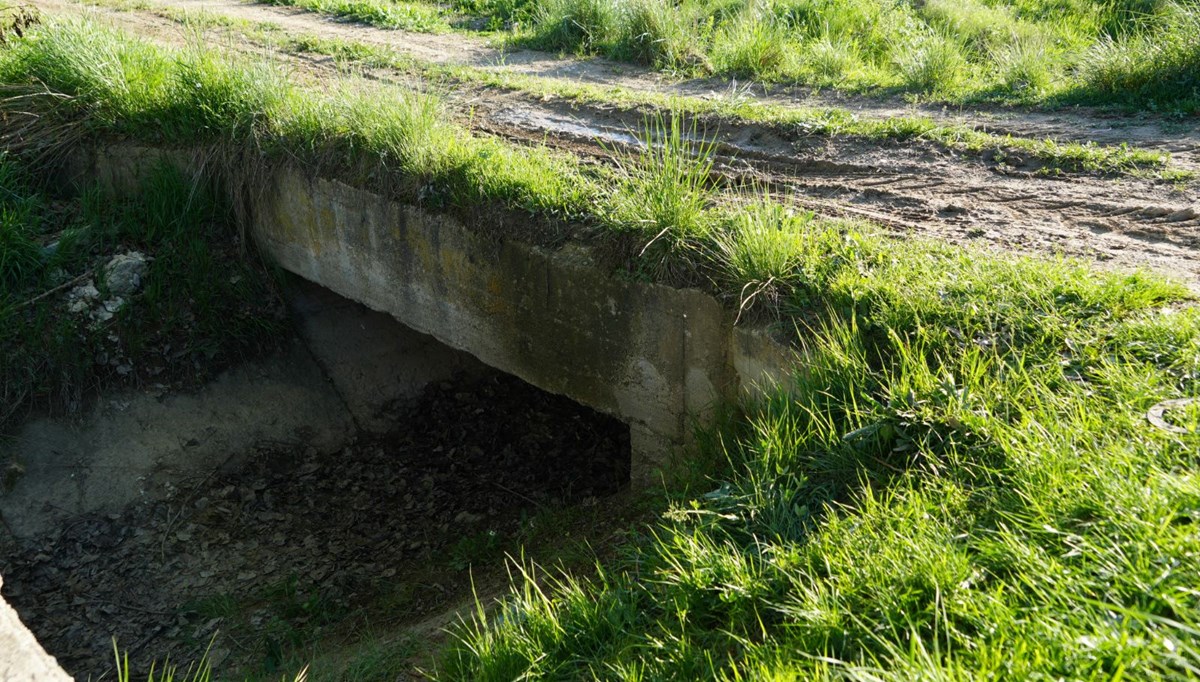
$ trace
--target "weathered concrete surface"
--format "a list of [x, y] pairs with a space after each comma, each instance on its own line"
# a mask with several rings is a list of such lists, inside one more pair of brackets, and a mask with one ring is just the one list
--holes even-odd
[[[693, 425], [706, 421], [719, 401], [751, 394], [784, 377], [794, 363], [793, 353], [761, 330], [734, 328], [732, 314], [706, 293], [625, 280], [596, 266], [587, 248], [575, 244], [556, 250], [487, 237], [456, 220], [331, 180], [312, 177], [288, 168], [276, 171], [250, 198], [251, 232], [262, 248], [288, 270], [376, 310], [390, 314], [405, 325], [538, 386], [621, 418], [629, 424], [634, 448], [634, 483], [655, 484], [658, 470], [689, 443]], [[117, 145], [82, 154], [64, 169], [64, 180], [83, 177], [122, 191], [135, 190], [137, 178], [163, 160], [198, 174], [204, 172], [205, 156], [184, 151]]]
[[0, 599], [0, 682], [71, 682], [72, 678], [59, 667], [56, 660], [48, 654], [44, 650], [20, 620], [18, 615], [4, 600]]
[[48, 531], [70, 517], [83, 513], [115, 511], [134, 501], [156, 499], [171, 487], [196, 476], [206, 476], [264, 442], [287, 442], [308, 445], [327, 452], [340, 447], [354, 432], [350, 415], [305, 348], [297, 343], [281, 356], [235, 368], [194, 393], [161, 394], [134, 392], [103, 397], [78, 424], [68, 419], [42, 418], [26, 423], [0, 455], [0, 461], [13, 461], [25, 469], [9, 490], [0, 492], [0, 516], [7, 531], [19, 539]]
[[630, 425], [634, 451], [634, 478], [645, 484], [656, 480], [656, 471], [689, 440], [694, 420], [704, 421], [719, 400], [779, 375], [785, 353], [764, 336], [734, 330], [730, 314], [712, 297], [701, 292], [623, 280], [595, 266], [587, 249], [576, 245], [553, 251], [510, 240], [495, 242], [453, 219], [392, 201], [336, 181], [314, 178], [286, 169], [277, 173], [255, 207], [253, 232], [261, 247], [284, 268], [376, 309], [390, 313], [406, 325], [474, 355], [487, 364], [513, 374], [545, 390], [561, 394], [622, 419]]
[[289, 286], [289, 301], [305, 343], [352, 415], [359, 428], [370, 433], [385, 433], [395, 428], [395, 420], [387, 409], [398, 401], [416, 397], [427, 384], [451, 378], [460, 373], [477, 374], [491, 370], [468, 354], [439, 343], [436, 339], [403, 326], [393, 316], [375, 311], [322, 287], [297, 278]]

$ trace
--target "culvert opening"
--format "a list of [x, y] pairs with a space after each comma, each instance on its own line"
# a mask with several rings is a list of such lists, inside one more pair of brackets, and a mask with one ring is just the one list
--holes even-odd
[[175, 662], [195, 661], [213, 641], [210, 661], [222, 671], [275, 672], [300, 663], [329, 632], [359, 632], [417, 620], [458, 605], [485, 568], [502, 571], [506, 553], [551, 534], [587, 538], [580, 525], [603, 523], [604, 499], [628, 484], [630, 467], [629, 428], [620, 421], [496, 371], [477, 371], [431, 383], [418, 394], [390, 406], [396, 428], [384, 435], [361, 436], [339, 450], [323, 453], [301, 442], [266, 444], [243, 459], [238, 469], [180, 483], [165, 500], [129, 506], [118, 512], [74, 517], [50, 534], [26, 540], [0, 559], [5, 594], [43, 645], [70, 673], [82, 679], [111, 675], [113, 637], [130, 658], [136, 672], [168, 657]]
[[[391, 446], [402, 450], [430, 452], [445, 457], [446, 490], [468, 493], [484, 488], [498, 489], [510, 497], [541, 503], [563, 504], [614, 494], [629, 483], [631, 459], [629, 427], [621, 421], [558, 395], [547, 393], [510, 375], [497, 372], [480, 377], [461, 377], [428, 385], [419, 398], [399, 410], [400, 423], [407, 425], [387, 438]], [[431, 434], [410, 425], [429, 423], [444, 425]], [[479, 498], [463, 495], [468, 505], [479, 507]]]

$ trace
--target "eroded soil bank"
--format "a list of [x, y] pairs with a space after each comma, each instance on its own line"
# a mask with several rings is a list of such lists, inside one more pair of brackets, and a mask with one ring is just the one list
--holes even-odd
[[[197, 661], [211, 641], [211, 660], [219, 671], [274, 676], [317, 655], [315, 640], [335, 636], [353, 641], [355, 632], [391, 630], [456, 606], [471, 595], [472, 565], [491, 564], [474, 574], [486, 590], [504, 553], [519, 544], [535, 547], [541, 538], [551, 539], [569, 561], [573, 538], [595, 538], [597, 530], [613, 527], [609, 497], [621, 489], [628, 477], [628, 429], [621, 423], [497, 373], [432, 384], [418, 397], [391, 405], [395, 429], [385, 436], [364, 438], [328, 455], [302, 443], [264, 444], [249, 455], [243, 470], [178, 482], [174, 494], [158, 502], [132, 504], [117, 513], [77, 515], [53, 532], [17, 543], [3, 553], [4, 594], [45, 647], [77, 679], [96, 679], [112, 669], [112, 638], [140, 671], [167, 657], [176, 662]], [[436, 626], [419, 633], [396, 635], [392, 650], [372, 653], [372, 662], [404, 678], [440, 633]]]

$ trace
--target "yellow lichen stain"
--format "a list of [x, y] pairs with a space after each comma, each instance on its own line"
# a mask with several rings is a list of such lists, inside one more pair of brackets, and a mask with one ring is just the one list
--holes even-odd
[[485, 314], [506, 317], [514, 314], [514, 307], [507, 295], [508, 289], [498, 273], [493, 273], [486, 278], [486, 300], [480, 302]]

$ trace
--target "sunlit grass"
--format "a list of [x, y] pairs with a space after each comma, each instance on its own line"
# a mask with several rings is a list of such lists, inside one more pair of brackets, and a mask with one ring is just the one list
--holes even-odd
[[[716, 74], [767, 81], [830, 86], [857, 91], [904, 92], [951, 101], [994, 101], [1055, 104], [1065, 102], [1111, 103], [1129, 107], [1194, 111], [1200, 98], [1196, 79], [1199, 8], [1187, 0], [1165, 0], [1161, 2], [1055, 3], [1050, 1], [883, 3], [872, 0], [769, 0], [741, 3], [713, 0], [507, 0], [497, 3], [457, 3], [460, 10], [485, 16], [493, 28], [507, 26], [516, 43], [541, 49], [608, 56], [688, 75]], [[426, 31], [446, 30], [449, 26], [433, 5], [382, 0], [272, 0], [387, 27]]]
[[268, 4], [292, 6], [342, 18], [366, 23], [385, 28], [400, 29], [428, 33], [437, 33], [451, 30], [445, 14], [436, 6], [421, 2], [406, 2], [402, 0], [263, 0]]
[[[400, 199], [450, 211], [500, 207], [587, 228], [590, 239], [634, 239], [639, 249], [626, 266], [643, 276], [707, 287], [743, 311], [758, 306], [794, 337], [802, 353], [793, 378], [768, 399], [743, 406], [741, 418], [701, 439], [707, 478], [672, 493], [659, 522], [595, 577], [539, 577], [528, 564], [517, 564], [510, 599], [462, 624], [438, 674], [442, 679], [787, 679], [834, 678], [1183, 679], [1195, 672], [1200, 615], [1197, 519], [1200, 515], [1195, 436], [1155, 429], [1144, 416], [1155, 403], [1200, 394], [1200, 316], [1183, 287], [1142, 274], [1104, 274], [1074, 261], [1009, 257], [917, 239], [895, 240], [864, 224], [825, 220], [787, 210], [784, 198], [717, 182], [705, 133], [677, 117], [651, 118], [636, 145], [615, 151], [620, 168], [592, 168], [569, 156], [474, 135], [450, 118], [435, 97], [359, 84], [326, 94], [276, 78], [248, 78], [241, 64], [196, 52], [163, 50], [81, 23], [53, 23], [0, 53], [0, 79], [21, 86], [36, 80], [72, 105], [46, 109], [48, 131], [66, 120], [96, 136], [117, 135], [150, 143], [225, 145], [390, 186]], [[946, 137], [946, 144], [985, 144], [990, 139], [920, 119], [882, 122], [873, 135], [902, 139]], [[1134, 157], [1136, 150], [1083, 148], [1066, 152], [1082, 164]], [[859, 125], [834, 111], [810, 118], [829, 131]], [[77, 53], [106, 55], [95, 65]]]

